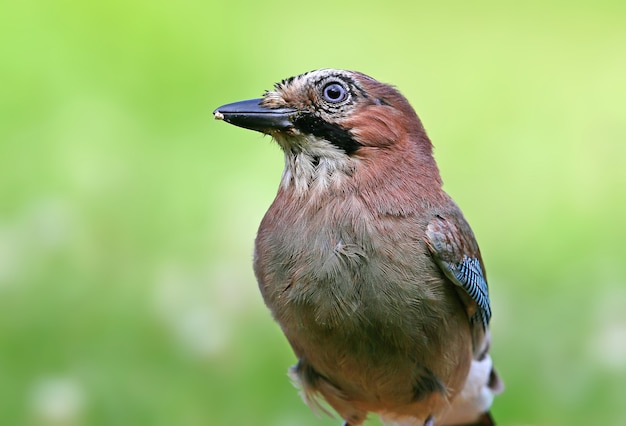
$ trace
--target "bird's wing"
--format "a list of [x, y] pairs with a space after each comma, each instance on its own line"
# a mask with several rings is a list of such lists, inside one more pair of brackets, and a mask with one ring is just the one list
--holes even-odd
[[454, 215], [448, 218], [438, 215], [428, 223], [426, 231], [426, 242], [436, 262], [448, 279], [460, 289], [459, 293], [464, 303], [472, 324], [481, 324], [485, 332], [491, 316], [490, 301], [486, 276], [479, 249], [472, 231], [466, 221], [461, 217]]

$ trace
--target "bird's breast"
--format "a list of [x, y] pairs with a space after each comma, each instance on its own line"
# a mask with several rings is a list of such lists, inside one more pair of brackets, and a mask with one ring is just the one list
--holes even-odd
[[[280, 194], [262, 221], [256, 241], [255, 270], [264, 300], [283, 330], [299, 358], [306, 358], [319, 373], [331, 378], [344, 390], [372, 389], [386, 395], [403, 394], [402, 398], [412, 398], [424, 383], [441, 383], [457, 387], [457, 380], [448, 381], [454, 375], [463, 376], [470, 361], [446, 355], [447, 351], [458, 350], [469, 338], [469, 326], [457, 296], [430, 257], [423, 238], [423, 215], [385, 216], [376, 215], [364, 207], [358, 197], [328, 199], [324, 205], [285, 202]], [[432, 360], [447, 360], [438, 365]], [[439, 379], [428, 381], [431, 375]], [[397, 374], [401, 369], [407, 374]]]
[[278, 197], [266, 215], [260, 227], [256, 242], [255, 270], [264, 299], [279, 322], [304, 327], [338, 328], [344, 331], [361, 328], [365, 324], [375, 324], [390, 330], [413, 320], [411, 316], [437, 306], [437, 298], [441, 292], [441, 282], [423, 279], [429, 276], [438, 276], [439, 272], [426, 256], [427, 249], [423, 241], [422, 223], [415, 217], [380, 217], [367, 210], [357, 196], [336, 197], [321, 205], [302, 203], [286, 203]]

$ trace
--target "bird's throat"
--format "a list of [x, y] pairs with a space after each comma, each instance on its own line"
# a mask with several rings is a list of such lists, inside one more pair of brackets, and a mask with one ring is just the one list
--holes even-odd
[[300, 196], [325, 193], [329, 191], [341, 189], [347, 179], [353, 175], [357, 160], [349, 156], [344, 152], [325, 140], [311, 136], [304, 138], [300, 138], [296, 141], [287, 141], [283, 140], [279, 142], [285, 153], [285, 166], [281, 182], [281, 189], [293, 191], [294, 195]]

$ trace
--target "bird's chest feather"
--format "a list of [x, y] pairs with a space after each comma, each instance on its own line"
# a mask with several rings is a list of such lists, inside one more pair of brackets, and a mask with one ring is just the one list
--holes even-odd
[[[334, 197], [323, 205], [308, 211], [309, 205], [289, 207], [279, 202], [274, 204], [263, 221], [256, 241], [255, 270], [264, 299], [300, 359], [304, 359], [343, 390], [363, 399], [375, 399], [374, 395], [399, 395], [399, 399], [413, 398], [416, 383], [440, 383], [434, 377], [448, 378], [430, 362], [440, 358], [449, 342], [444, 339], [451, 312], [458, 307], [452, 288], [446, 285], [435, 265], [426, 254], [421, 216], [378, 216], [365, 208], [356, 197], [348, 198]], [[361, 394], [368, 388], [373, 394]], [[407, 371], [398, 376], [397, 371]]]
[[318, 206], [306, 204], [278, 208], [276, 202], [270, 209], [260, 228], [256, 243], [255, 270], [265, 301], [283, 328], [305, 329], [309, 332], [344, 334], [353, 336], [368, 329], [385, 330], [391, 340], [399, 340], [393, 330], [402, 330], [416, 312], [431, 309], [439, 291], [438, 283], [424, 281], [423, 277], [433, 274], [433, 266], [419, 258], [426, 250], [422, 237], [421, 222], [411, 217], [380, 217], [367, 210], [355, 196], [334, 198]]

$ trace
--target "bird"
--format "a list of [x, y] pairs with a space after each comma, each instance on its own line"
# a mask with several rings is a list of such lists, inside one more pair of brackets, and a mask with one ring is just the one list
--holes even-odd
[[476, 238], [457, 204], [444, 192], [431, 142], [420, 119], [406, 98], [393, 86], [378, 81], [360, 72], [326, 68], [283, 79], [259, 98], [222, 105], [214, 111], [215, 119], [271, 136], [284, 152], [285, 164], [276, 196], [261, 222], [255, 241], [253, 267], [262, 297], [291, 346], [298, 361], [288, 372], [307, 404], [316, 412], [337, 413], [345, 426], [362, 426], [370, 414], [378, 415], [384, 424], [402, 426], [495, 425], [489, 409], [496, 395], [503, 391], [503, 383], [495, 370], [489, 353], [491, 308], [485, 269]]

